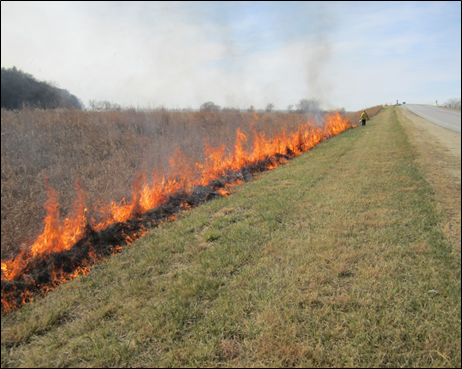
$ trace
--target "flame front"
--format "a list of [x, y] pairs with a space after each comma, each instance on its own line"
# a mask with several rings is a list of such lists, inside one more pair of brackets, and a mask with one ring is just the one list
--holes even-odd
[[[249, 138], [238, 128], [233, 149], [227, 152], [224, 145], [216, 147], [204, 144], [204, 162], [191, 163], [182, 151], [177, 147], [169, 161], [171, 170], [168, 175], [160, 177], [154, 174], [151, 184], [146, 181], [147, 174], [137, 174], [132, 186], [131, 201], [113, 202], [105, 206], [100, 204], [97, 210], [102, 216], [102, 220], [97, 223], [94, 219], [88, 220], [86, 216], [87, 211], [82, 190], [76, 181], [77, 198], [74, 204], [72, 214], [61, 221], [56, 191], [46, 182], [48, 199], [45, 203], [46, 212], [43, 231], [28, 249], [24, 249], [14, 258], [1, 262], [2, 281], [19, 280], [27, 271], [27, 265], [32, 258], [43, 258], [52, 253], [58, 253], [71, 248], [83, 236], [87, 223], [96, 231], [102, 230], [114, 223], [127, 221], [135, 214], [142, 214], [164, 203], [169, 195], [182, 191], [188, 191], [197, 186], [203, 186], [245, 166], [266, 160], [266, 169], [272, 169], [285, 162], [284, 158], [278, 161], [272, 159], [275, 155], [293, 157], [309, 150], [320, 142], [351, 128], [351, 124], [338, 113], [326, 114], [322, 127], [310, 122], [303, 124], [294, 132], [289, 134], [285, 130], [275, 138], [267, 138], [264, 132], [253, 131], [253, 141], [249, 144]], [[53, 285], [58, 285], [79, 275], [86, 274], [91, 268], [87, 265], [82, 265], [72, 274], [64, 275], [59, 271], [55, 272]], [[2, 303], [4, 311], [10, 310], [12, 305], [2, 289]], [[218, 190], [223, 197], [230, 194], [226, 188]], [[25, 291], [24, 302], [30, 301], [33, 297]], [[131, 238], [126, 241], [130, 243], [135, 241]], [[254, 112], [254, 120], [259, 117]], [[186, 203], [183, 209], [190, 208]]]

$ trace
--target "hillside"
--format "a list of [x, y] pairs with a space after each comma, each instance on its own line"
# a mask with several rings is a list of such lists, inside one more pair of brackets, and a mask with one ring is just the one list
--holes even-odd
[[39, 81], [32, 75], [19, 70], [14, 67], [9, 69], [1, 67], [1, 108], [12, 110], [21, 110], [24, 106], [44, 109], [67, 108], [82, 109], [84, 105], [77, 97], [71, 94], [66, 89], [61, 89], [49, 83], [43, 81]]

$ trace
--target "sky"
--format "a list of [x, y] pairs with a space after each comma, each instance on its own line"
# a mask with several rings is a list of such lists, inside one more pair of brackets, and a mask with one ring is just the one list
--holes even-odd
[[247, 108], [251, 105], [263, 110], [270, 103], [282, 111], [304, 99], [317, 99], [325, 109], [344, 109], [352, 111], [383, 104], [406, 103], [443, 103], [449, 99], [461, 97], [461, 2], [343, 2], [237, 2], [101, 2], [57, 1], [45, 2], [1, 1], [1, 66], [5, 68], [15, 67], [34, 76], [37, 80], [51, 82], [77, 96], [87, 107], [90, 100], [107, 101], [128, 107], [142, 108], [163, 106], [170, 109], [197, 108], [208, 100], [222, 107]]

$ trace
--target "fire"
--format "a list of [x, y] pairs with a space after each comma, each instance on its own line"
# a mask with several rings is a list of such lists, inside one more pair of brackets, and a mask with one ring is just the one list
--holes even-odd
[[228, 190], [220, 188], [220, 189], [217, 190], [217, 191], [220, 195], [224, 197], [228, 197], [230, 194], [230, 192]]
[[[198, 186], [204, 186], [244, 167], [264, 163], [266, 169], [273, 169], [287, 160], [309, 150], [320, 142], [342, 132], [351, 127], [351, 124], [338, 113], [326, 114], [322, 128], [311, 122], [304, 123], [294, 132], [288, 133], [284, 130], [279, 136], [271, 138], [266, 137], [265, 132], [257, 132], [251, 124], [253, 140], [243, 133], [241, 129], [237, 129], [233, 150], [226, 151], [225, 146], [213, 147], [204, 142], [204, 162], [191, 163], [184, 153], [177, 147], [169, 161], [170, 167], [170, 174], [160, 176], [153, 172], [151, 184], [147, 182], [147, 174], [139, 173], [132, 184], [131, 201], [124, 199], [119, 203], [112, 202], [108, 205], [97, 204], [97, 210], [103, 220], [97, 222], [93, 219], [87, 219], [87, 209], [85, 203], [85, 195], [76, 180], [77, 199], [75, 201], [71, 215], [61, 220], [56, 192], [46, 180], [46, 191], [49, 199], [45, 202], [46, 215], [43, 221], [44, 230], [30, 247], [22, 250], [16, 257], [1, 262], [2, 281], [12, 281], [27, 280], [29, 264], [32, 260], [45, 258], [52, 253], [59, 253], [71, 249], [84, 235], [88, 225], [95, 231], [101, 231], [113, 224], [125, 222], [135, 216], [143, 214], [161, 205], [172, 195], [181, 191], [190, 191]], [[90, 264], [102, 258], [90, 253], [83, 265], [77, 266], [70, 274], [58, 269], [52, 271], [52, 280], [48, 285], [40, 287], [42, 292], [90, 271]], [[3, 311], [7, 311], [15, 307], [11, 297], [4, 293], [2, 283], [2, 301]], [[126, 244], [130, 244], [147, 232], [143, 231], [126, 235], [122, 230]], [[229, 196], [230, 190], [226, 187], [214, 190], [222, 196]], [[26, 290], [23, 295], [23, 303], [33, 299], [31, 292]], [[191, 205], [183, 202], [180, 206], [181, 211], [187, 211]], [[119, 252], [122, 246], [118, 245], [113, 248], [113, 252]], [[254, 119], [258, 120], [258, 115], [254, 112]], [[32, 284], [36, 281], [28, 280]], [[175, 218], [170, 215], [169, 219]]]
[[48, 199], [45, 203], [47, 214], [44, 220], [45, 227], [44, 231], [37, 239], [31, 247], [31, 253], [33, 257], [39, 255], [46, 253], [57, 252], [67, 250], [78, 241], [83, 232], [86, 222], [85, 216], [86, 208], [83, 199], [83, 194], [77, 181], [76, 186], [78, 197], [74, 204], [73, 211], [73, 217], [66, 217], [62, 223], [60, 221], [59, 205], [57, 201], [57, 194], [55, 190], [51, 188], [48, 182], [46, 182], [47, 188]]

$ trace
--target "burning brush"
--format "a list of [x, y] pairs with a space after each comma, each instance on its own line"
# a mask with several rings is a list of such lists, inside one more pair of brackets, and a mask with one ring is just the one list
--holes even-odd
[[56, 191], [47, 185], [48, 199], [45, 204], [47, 212], [44, 231], [28, 249], [23, 249], [15, 258], [1, 262], [1, 291], [2, 313], [17, 308], [65, 282], [89, 272], [92, 265], [120, 252], [124, 246], [143, 236], [148, 230], [174, 218], [177, 214], [216, 198], [229, 195], [228, 186], [242, 182], [249, 181], [255, 173], [275, 168], [292, 158], [310, 149], [321, 141], [340, 133], [351, 127], [350, 123], [337, 113], [326, 115], [324, 127], [319, 127], [308, 122], [292, 134], [285, 133], [273, 139], [266, 139], [265, 134], [254, 132], [254, 142], [250, 151], [243, 148], [247, 138], [238, 128], [233, 152], [225, 154], [224, 146], [214, 148], [206, 145], [204, 151], [206, 158], [204, 164], [196, 163], [192, 170], [184, 167], [185, 160], [181, 150], [177, 150], [170, 161], [172, 172], [171, 179], [162, 178], [162, 182], [153, 182], [152, 186], [145, 184], [143, 175], [136, 179], [132, 189], [132, 201], [127, 204], [112, 204], [104, 212], [104, 220], [97, 224], [87, 220], [84, 197], [77, 183], [78, 197], [74, 205], [72, 216], [60, 221]]

